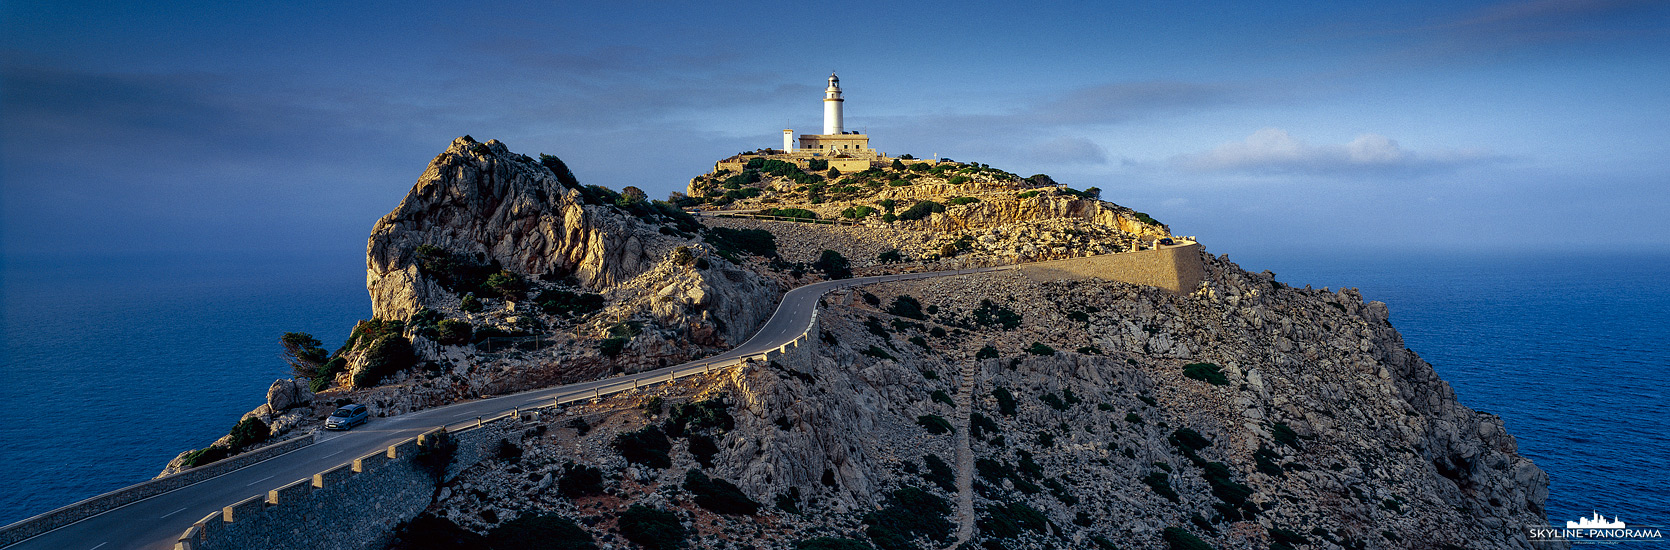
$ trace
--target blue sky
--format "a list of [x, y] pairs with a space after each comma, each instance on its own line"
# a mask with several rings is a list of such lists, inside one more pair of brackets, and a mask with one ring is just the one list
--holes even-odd
[[320, 2], [274, 7], [222, 3], [6, 2], [0, 5], [0, 241], [8, 255], [184, 252], [357, 251], [377, 218], [393, 209], [433, 156], [459, 135], [501, 139], [517, 152], [559, 154], [586, 183], [639, 187], [663, 197], [732, 152], [780, 144], [780, 130], [819, 131], [821, 82], [831, 69], [842, 75], [849, 128], [868, 130], [879, 150], [984, 162], [1023, 174], [1042, 173], [1147, 213], [1205, 241], [1210, 250], [1428, 248], [1528, 249], [1670, 247], [1670, 2], [1541, 0], [1500, 2], [1308, 3], [1093, 3], [1019, 7], [1011, 2], [904, 6], [888, 3], [523, 3]]

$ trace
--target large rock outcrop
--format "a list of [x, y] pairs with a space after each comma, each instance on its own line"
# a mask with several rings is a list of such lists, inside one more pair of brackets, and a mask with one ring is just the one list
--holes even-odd
[[619, 284], [652, 267], [678, 243], [638, 219], [621, 214], [608, 205], [586, 205], [579, 188], [564, 186], [552, 171], [524, 155], [513, 154], [496, 139], [482, 144], [463, 136], [433, 160], [398, 208], [377, 221], [368, 244], [367, 277], [375, 317], [402, 319], [449, 294], [435, 280], [420, 273], [414, 250], [425, 244], [486, 261], [496, 261], [510, 271], [525, 275], [570, 274], [588, 287], [600, 289]]

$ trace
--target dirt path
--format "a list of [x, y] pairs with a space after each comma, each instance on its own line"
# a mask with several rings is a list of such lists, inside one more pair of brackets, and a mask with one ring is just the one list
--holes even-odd
[[957, 473], [956, 482], [958, 489], [957, 505], [958, 521], [957, 541], [951, 548], [968, 543], [974, 536], [975, 518], [972, 489], [972, 480], [974, 461], [970, 442], [972, 402], [976, 372], [978, 368], [978, 362], [968, 361], [963, 365], [961, 391], [956, 395], [958, 429], [956, 437], [957, 445]]

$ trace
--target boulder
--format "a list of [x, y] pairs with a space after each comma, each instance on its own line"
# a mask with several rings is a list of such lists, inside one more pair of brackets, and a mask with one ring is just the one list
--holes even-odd
[[276, 379], [267, 391], [267, 407], [272, 413], [276, 414], [294, 407], [312, 403], [313, 393], [306, 388], [302, 383], [295, 379]]

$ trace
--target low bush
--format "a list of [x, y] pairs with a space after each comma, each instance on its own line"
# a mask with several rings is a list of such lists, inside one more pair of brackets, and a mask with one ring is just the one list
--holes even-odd
[[880, 510], [866, 514], [861, 521], [868, 526], [865, 532], [876, 546], [884, 550], [916, 550], [915, 537], [921, 536], [937, 542], [944, 542], [951, 533], [952, 525], [945, 517], [951, 513], [951, 507], [945, 500], [917, 487], [908, 487], [894, 491], [886, 500], [886, 505]]
[[642, 546], [647, 550], [672, 550], [685, 548], [688, 533], [675, 513], [635, 503], [618, 517], [618, 526], [623, 537]]
[[1005, 416], [1014, 416], [1016, 413], [1016, 398], [1005, 388], [999, 385], [993, 389], [992, 394], [997, 401], [999, 412]]
[[728, 408], [721, 399], [716, 398], [673, 406], [671, 414], [664, 427], [669, 436], [680, 437], [692, 432], [712, 432], [723, 433], [734, 429], [735, 421]]
[[687, 435], [687, 440], [689, 444], [689, 451], [703, 467], [711, 468], [713, 464], [713, 459], [720, 451], [716, 441], [713, 437], [706, 434], [699, 433]]
[[582, 464], [570, 462], [564, 465], [558, 480], [558, 491], [561, 496], [571, 499], [604, 494], [603, 474], [600, 469]]
[[1213, 550], [1211, 546], [1195, 535], [1179, 527], [1166, 527], [1162, 533], [1162, 539], [1168, 544], [1168, 550]]
[[444, 345], [463, 345], [469, 343], [473, 336], [473, 327], [469, 322], [455, 319], [446, 319], [438, 322], [436, 326], [437, 343]]
[[712, 227], [704, 234], [703, 239], [721, 251], [734, 254], [743, 253], [769, 258], [778, 256], [775, 236], [768, 231], [759, 229], [746, 229], [740, 230], [721, 227]]
[[1024, 503], [1017, 502], [1001, 506], [994, 505], [986, 507], [986, 514], [979, 520], [978, 525], [983, 532], [997, 538], [1014, 538], [1027, 531], [1043, 534], [1047, 532], [1049, 521], [1043, 513]]
[[621, 433], [613, 440], [612, 445], [628, 462], [658, 469], [663, 469], [672, 466], [669, 454], [672, 446], [661, 428], [656, 426], [647, 426], [637, 431]]
[[1139, 480], [1148, 486], [1157, 494], [1172, 502], [1179, 502], [1178, 494], [1171, 488], [1168, 474], [1161, 472], [1152, 472]]
[[852, 276], [848, 260], [838, 252], [831, 250], [824, 250], [817, 261], [812, 264], [813, 268], [824, 273], [830, 279], [846, 279]]
[[1222, 372], [1221, 366], [1211, 363], [1192, 363], [1184, 366], [1183, 373], [1185, 377], [1207, 382], [1213, 385], [1223, 386], [1227, 386], [1229, 382]]
[[979, 360], [993, 358], [997, 358], [999, 354], [998, 350], [990, 345], [987, 345], [978, 350], [975, 355], [975, 359]]
[[780, 209], [771, 209], [764, 212], [765, 215], [802, 219], [818, 219], [819, 217], [816, 213], [809, 210], [796, 208], [784, 208]]
[[923, 312], [921, 303], [916, 299], [908, 295], [899, 295], [887, 309], [888, 313], [898, 316], [921, 320], [925, 320], [927, 317]]
[[[982, 202], [979, 199], [974, 197], [955, 197], [947, 201], [948, 206], [957, 206]], [[953, 178], [953, 184], [957, 184], [956, 179], [962, 179], [966, 181], [967, 177], [959, 176], [957, 178]]]
[[556, 289], [548, 289], [543, 291], [534, 298], [535, 304], [545, 313], [553, 315], [570, 315], [593, 312], [602, 308], [606, 302], [602, 295], [593, 293], [578, 293], [566, 290]]
[[929, 200], [921, 200], [905, 211], [898, 215], [898, 219], [909, 220], [917, 220], [925, 218], [933, 213], [944, 212], [945, 208], [943, 204]]
[[1035, 342], [1024, 351], [1031, 354], [1043, 356], [1054, 356], [1057, 351], [1053, 348], [1040, 342]]
[[953, 468], [947, 463], [934, 454], [924, 455], [924, 463], [927, 469], [922, 473], [922, 477], [948, 493], [953, 493], [957, 491], [955, 480], [956, 474]]
[[365, 388], [374, 386], [384, 378], [411, 367], [416, 363], [416, 355], [409, 340], [405, 337], [398, 334], [390, 334], [377, 339], [371, 343], [365, 354], [362, 368], [352, 376], [354, 387]]
[[736, 485], [722, 479], [710, 478], [699, 470], [693, 469], [686, 473], [683, 489], [693, 494], [697, 505], [719, 514], [736, 515], [755, 515], [760, 505], [742, 493]]
[[946, 392], [942, 390], [935, 390], [930, 395], [931, 401], [943, 403], [950, 406], [955, 406], [955, 404]]
[[496, 526], [487, 533], [487, 542], [493, 550], [592, 550], [598, 548], [591, 535], [569, 518], [555, 514], [525, 514], [515, 519]]
[[917, 418], [917, 423], [925, 428], [931, 434], [935, 435], [953, 432], [954, 430], [951, 424], [945, 419], [937, 415], [922, 415]]
[[1019, 327], [1023, 318], [1011, 309], [1001, 306], [988, 299], [982, 299], [981, 303], [972, 314], [974, 324], [984, 327], [1000, 327], [1004, 330], [1012, 330]]
[[883, 349], [872, 344], [868, 349], [862, 352], [862, 354], [882, 359], [894, 359], [894, 357], [892, 356]]
[[993, 421], [987, 417], [977, 412], [970, 415], [970, 422], [971, 436], [982, 439], [986, 433], [1001, 433], [1001, 428]]

